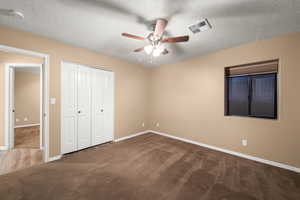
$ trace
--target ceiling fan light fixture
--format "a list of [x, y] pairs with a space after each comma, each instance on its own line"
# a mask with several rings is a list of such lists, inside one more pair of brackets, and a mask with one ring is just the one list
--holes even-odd
[[132, 39], [141, 40], [147, 40], [148, 45], [134, 50], [134, 52], [140, 52], [145, 51], [146, 54], [155, 57], [162, 55], [166, 55], [170, 52], [166, 49], [164, 44], [169, 43], [174, 43], [185, 42], [189, 41], [189, 36], [187, 35], [184, 36], [170, 37], [165, 38], [164, 35], [166, 26], [167, 26], [168, 21], [165, 19], [157, 19], [155, 25], [154, 31], [150, 33], [149, 33], [147, 37], [142, 37], [135, 35], [127, 33], [120, 34], [124, 37]]
[[149, 55], [153, 52], [153, 46], [152, 45], [148, 45], [144, 47], [145, 52]]
[[164, 46], [162, 45], [161, 45], [157, 47], [153, 50], [153, 56], [156, 57], [160, 56], [165, 50]]
[[161, 54], [161, 52], [156, 49], [153, 51], [153, 56], [156, 57], [160, 56]]

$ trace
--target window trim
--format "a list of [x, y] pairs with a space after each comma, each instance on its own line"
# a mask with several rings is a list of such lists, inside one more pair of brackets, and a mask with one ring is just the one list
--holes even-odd
[[[246, 117], [262, 119], [267, 119], [278, 120], [278, 73], [276, 72], [271, 72], [267, 73], [242, 75], [232, 76], [227, 76], [225, 72], [225, 94], [224, 103], [225, 107], [224, 111], [224, 116], [228, 116], [228, 117], [232, 116], [241, 117]], [[248, 86], [249, 88], [249, 94], [251, 89], [252, 91], [252, 82], [251, 84], [252, 79], [250, 77], [254, 77], [262, 75], [267, 75], [267, 74], [271, 75], [271, 74], [275, 75], [275, 84], [274, 82], [275, 90], [275, 94], [274, 94], [276, 98], [274, 100], [274, 116], [270, 117], [271, 116], [259, 116], [251, 114], [251, 101], [252, 103], [251, 95], [249, 95], [249, 99], [248, 106], [249, 106], [248, 111], [248, 115], [242, 115], [230, 114], [229, 111], [229, 78], [236, 77], [247, 77], [249, 80]]]

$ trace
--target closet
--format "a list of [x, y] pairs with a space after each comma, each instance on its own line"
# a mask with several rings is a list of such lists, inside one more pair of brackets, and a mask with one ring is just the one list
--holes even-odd
[[113, 90], [114, 74], [111, 72], [67, 62], [63, 62], [61, 68], [61, 99], [61, 150], [63, 154], [83, 149], [91, 146], [100, 144], [114, 140], [113, 139]]

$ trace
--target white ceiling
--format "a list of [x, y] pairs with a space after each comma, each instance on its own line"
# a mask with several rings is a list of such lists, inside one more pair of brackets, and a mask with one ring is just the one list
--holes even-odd
[[[191, 57], [205, 55], [212, 52], [258, 40], [271, 38], [287, 33], [300, 31], [300, 0], [183, 0], [161, 0], [157, 1], [151, 0], [53, 0], [49, 1], [35, 0], [1, 0], [0, 8], [17, 9], [25, 14], [24, 20], [4, 16], [0, 16], [0, 25], [6, 26], [34, 33], [45, 37], [81, 47], [87, 48], [112, 56], [148, 66], [156, 66], [168, 63], [174, 63]], [[145, 36], [149, 33], [149, 23], [158, 18], [166, 18], [170, 20], [167, 29], [167, 36], [190, 35], [190, 42], [167, 46], [171, 53], [167, 55], [152, 59], [144, 53], [133, 53], [132, 50], [144, 46], [146, 42], [120, 37], [121, 33], [125, 32]], [[211, 30], [193, 35], [188, 29], [188, 26], [204, 18], [208, 18], [213, 27]]]

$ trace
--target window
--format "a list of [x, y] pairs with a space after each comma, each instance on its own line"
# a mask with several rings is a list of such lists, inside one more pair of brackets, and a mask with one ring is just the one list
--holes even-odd
[[264, 118], [277, 119], [277, 77], [278, 61], [269, 61], [271, 62], [258, 63], [254, 64], [235, 67], [226, 68], [225, 71], [226, 84], [225, 99], [225, 115], [234, 116], [242, 116]]

